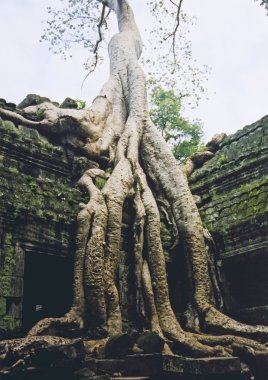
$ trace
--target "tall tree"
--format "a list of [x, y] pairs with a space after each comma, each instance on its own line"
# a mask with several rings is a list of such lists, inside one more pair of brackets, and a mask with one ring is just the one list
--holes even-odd
[[170, 147], [176, 159], [182, 162], [193, 153], [201, 150], [202, 146], [202, 142], [201, 142], [203, 134], [202, 126], [201, 122], [190, 123], [187, 119], [181, 116], [182, 110], [181, 97], [175, 95], [174, 90], [164, 90], [158, 86], [152, 89], [150, 108], [150, 115], [154, 123], [160, 130], [163, 137]]
[[[187, 175], [193, 170], [194, 162], [188, 161], [188, 166], [180, 167], [163, 138], [151, 120], [148, 109], [145, 76], [138, 61], [142, 51], [142, 42], [131, 8], [126, 0], [101, 0], [103, 4], [116, 13], [120, 32], [112, 37], [109, 46], [111, 76], [90, 108], [82, 110], [63, 110], [47, 102], [24, 112], [43, 111], [43, 120], [39, 122], [31, 121], [15, 113], [1, 109], [0, 116], [20, 124], [36, 128], [48, 136], [55, 135], [59, 138], [68, 136], [68, 144], [76, 144], [85, 156], [98, 157], [110, 170], [92, 169], [85, 172], [78, 183], [88, 191], [89, 199], [78, 214], [74, 277], [74, 299], [70, 311], [63, 317], [42, 320], [32, 329], [24, 340], [6, 341], [0, 343], [1, 351], [15, 352], [17, 358], [22, 357], [35, 348], [34, 344], [61, 344], [67, 340], [58, 336], [73, 331], [74, 327], [89, 330], [91, 336], [104, 337], [122, 333], [122, 320], [116, 279], [117, 275], [123, 206], [126, 199], [130, 199], [135, 209], [135, 229], [133, 253], [136, 259], [135, 273], [137, 293], [145, 300], [147, 317], [150, 323], [150, 329], [164, 338], [177, 343], [177, 352], [198, 356], [206, 356], [238, 354], [246, 350], [248, 355], [254, 355], [255, 351], [267, 352], [267, 347], [255, 340], [266, 342], [268, 335], [268, 326], [251, 326], [240, 323], [223, 314], [217, 307], [218, 301], [212, 273], [208, 266], [208, 253], [205, 241], [205, 234], [195, 201], [188, 186]], [[187, 265], [187, 272], [190, 285], [190, 299], [188, 309], [188, 326], [191, 330], [185, 331], [176, 318], [170, 303], [165, 263], [160, 232], [159, 204], [165, 210], [184, 247]], [[108, 180], [101, 191], [93, 184], [97, 176]], [[217, 335], [205, 335], [200, 332], [212, 333]]]
[[[151, 18], [147, 31], [149, 42], [143, 47], [142, 62], [146, 72], [150, 79], [149, 82], [160, 83], [164, 89], [173, 89], [178, 96], [182, 97], [186, 104], [197, 105], [206, 90], [205, 85], [210, 69], [205, 65], [198, 65], [193, 57], [192, 46], [189, 36], [189, 32], [195, 21], [183, 11], [183, 0], [175, 1], [171, 0], [157, 1], [146, 0]], [[103, 59], [103, 46], [106, 41], [108, 32], [112, 23], [112, 15], [110, 11], [101, 10], [101, 4], [95, 1], [83, 0], [62, 0], [63, 5], [59, 8], [48, 8], [49, 19], [45, 23], [45, 28], [40, 40], [48, 42], [52, 52], [61, 55], [66, 59], [72, 56], [74, 49], [77, 45], [85, 47], [89, 53], [88, 58], [84, 64], [87, 72], [86, 78]]]

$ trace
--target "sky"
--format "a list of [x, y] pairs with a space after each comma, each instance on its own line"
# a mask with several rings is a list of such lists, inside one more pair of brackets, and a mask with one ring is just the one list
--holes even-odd
[[[208, 65], [211, 69], [208, 84], [208, 101], [204, 98], [196, 110], [184, 110], [184, 115], [191, 120], [197, 118], [202, 120], [207, 141], [213, 134], [223, 132], [232, 133], [246, 125], [256, 121], [268, 113], [268, 17], [263, 6], [253, 0], [184, 0], [184, 9], [188, 14], [196, 16], [197, 20], [195, 27], [191, 31], [194, 58], [200, 63]], [[108, 77], [109, 66], [108, 61], [87, 80], [81, 91], [81, 85], [85, 75], [83, 63], [87, 57], [87, 52], [81, 48], [77, 48], [71, 60], [65, 61], [60, 57], [49, 52], [47, 44], [39, 42], [44, 26], [42, 21], [47, 19], [46, 6], [59, 4], [60, 0], [0, 0], [0, 44], [1, 48], [0, 65], [0, 98], [4, 98], [8, 101], [18, 103], [29, 93], [34, 93], [48, 97], [52, 100], [61, 102], [67, 97], [85, 99], [89, 106]], [[143, 0], [130, 0], [142, 35], [149, 19]]]

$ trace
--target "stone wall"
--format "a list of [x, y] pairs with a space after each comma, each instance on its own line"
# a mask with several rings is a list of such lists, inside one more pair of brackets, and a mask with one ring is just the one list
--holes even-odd
[[[71, 148], [59, 146], [56, 141], [50, 142], [36, 131], [25, 127], [16, 127], [11, 122], [0, 120], [0, 332], [21, 329], [29, 329], [37, 320], [47, 316], [55, 316], [63, 314], [68, 308], [72, 298], [72, 262], [74, 250], [76, 216], [79, 202], [87, 199], [76, 187], [76, 181], [85, 169], [99, 166], [98, 163], [80, 157]], [[214, 237], [217, 247], [217, 261], [221, 276], [221, 283], [227, 312], [245, 321], [268, 323], [268, 254], [267, 249], [268, 233], [268, 116], [225, 139], [215, 157], [192, 175], [190, 179], [192, 191], [201, 197], [200, 210], [203, 221]], [[134, 264], [132, 227], [134, 211], [131, 204], [126, 203], [123, 214], [122, 242], [120, 250], [119, 288], [124, 324], [137, 325], [133, 271]], [[167, 261], [172, 299], [175, 311], [180, 315], [186, 304], [185, 293], [186, 273], [182, 271], [178, 274], [177, 268], [183, 268], [183, 256], [169, 251], [170, 243], [170, 234], [162, 223], [162, 235]]]
[[[76, 185], [77, 181], [87, 168], [102, 167], [106, 163], [99, 163], [82, 157], [70, 146], [59, 146], [56, 141], [49, 141], [35, 130], [21, 126], [17, 128], [13, 123], [0, 119], [0, 338], [12, 335], [23, 334], [39, 320], [48, 316], [61, 316], [66, 312], [72, 300], [73, 256], [75, 248], [76, 218], [79, 208], [79, 202], [88, 202], [88, 196], [80, 191]], [[119, 289], [125, 326], [136, 317], [132, 285], [129, 274], [133, 272], [134, 257], [128, 253], [133, 245], [131, 226], [133, 219], [133, 212], [126, 201], [123, 216], [122, 241], [120, 249]], [[27, 96], [24, 102], [28, 106], [36, 100], [37, 96]], [[104, 184], [102, 178], [96, 178], [96, 184], [100, 189]], [[9, 109], [8, 105], [0, 100], [1, 106]], [[66, 107], [70, 107], [70, 99], [67, 99]], [[45, 98], [37, 98], [38, 103]], [[15, 111], [15, 105], [11, 108]]]
[[247, 322], [258, 323], [268, 323], [268, 191], [268, 115], [259, 121], [229, 136], [222, 142], [220, 150], [216, 153], [215, 157], [194, 173], [190, 180], [192, 192], [201, 197], [200, 212], [205, 225], [211, 232], [216, 243], [218, 255], [217, 259], [221, 274], [221, 278], [227, 312]]
[[[30, 279], [34, 277], [32, 263], [35, 257], [41, 257], [40, 263], [36, 270], [40, 277], [45, 269], [48, 289], [53, 280], [55, 287], [62, 287], [60, 273], [57, 280], [57, 275], [53, 270], [53, 262], [50, 257], [58, 256], [58, 267], [63, 269], [62, 280], [70, 297], [70, 275], [66, 281], [67, 272], [71, 274], [71, 261], [75, 230], [75, 220], [81, 195], [78, 190], [74, 188], [71, 165], [65, 150], [61, 147], [52, 145], [36, 131], [22, 127], [17, 128], [10, 122], [0, 120], [0, 330], [12, 330], [22, 326], [22, 302], [24, 294], [23, 288], [26, 284], [30, 293], [34, 294], [35, 283]], [[40, 294], [40, 300], [36, 306], [39, 311], [45, 307], [41, 302], [45, 295]], [[25, 269], [29, 271], [28, 285], [23, 282]], [[61, 297], [63, 292], [58, 292], [58, 301]], [[48, 258], [48, 262], [42, 259], [43, 255]], [[29, 268], [23, 268], [28, 261]], [[57, 304], [57, 295], [53, 302]], [[64, 300], [66, 308], [68, 302]], [[45, 293], [40, 287], [39, 291]]]

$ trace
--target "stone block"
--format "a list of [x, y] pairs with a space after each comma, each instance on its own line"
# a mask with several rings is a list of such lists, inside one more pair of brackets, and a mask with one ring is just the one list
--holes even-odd
[[67, 97], [62, 103], [60, 106], [60, 108], [67, 109], [77, 109], [78, 107], [78, 103], [74, 99]]
[[233, 314], [234, 318], [240, 321], [248, 324], [257, 325], [257, 324], [264, 325], [268, 325], [268, 305], [264, 305], [266, 306], [261, 306], [257, 307], [247, 308], [236, 311]]
[[199, 375], [200, 376], [213, 378], [214, 375], [224, 375], [229, 376], [237, 375], [237, 379], [239, 379], [240, 373], [240, 362], [238, 358], [227, 358], [223, 357], [215, 358], [200, 358], [196, 359], [183, 357], [158, 354], [146, 354], [144, 355], [130, 355], [125, 358], [125, 369], [124, 374], [128, 376], [146, 376], [153, 377], [178, 375], [191, 377]]
[[134, 340], [130, 335], [125, 333], [126, 334], [119, 334], [112, 337], [107, 341], [105, 348], [105, 357], [111, 359], [117, 359], [125, 357], [128, 353], [130, 353], [132, 348], [134, 344]]
[[85, 367], [90, 369], [92, 371], [96, 373], [97, 371], [97, 360], [88, 355], [86, 355], [84, 361], [84, 365]]
[[2, 276], [0, 284], [0, 295], [6, 297], [22, 297], [23, 293], [23, 278], [19, 277], [11, 276]]
[[0, 316], [2, 316], [6, 314], [6, 298], [2, 297], [0, 297]]
[[97, 370], [101, 373], [106, 373], [111, 374], [121, 372], [124, 368], [124, 360], [108, 359], [97, 360]]
[[1, 378], [1, 372], [0, 375], [0, 380], [9, 380], [7, 379], [14, 380], [57, 380], [61, 379], [68, 380], [73, 380], [73, 371], [68, 368], [53, 368], [45, 367], [39, 368], [33, 367], [29, 367], [23, 371], [13, 375], [7, 375], [3, 374]]
[[142, 350], [144, 354], [160, 353], [163, 351], [164, 345], [164, 340], [157, 334], [153, 332], [146, 332], [139, 336], [136, 342], [137, 346]]
[[7, 314], [9, 315], [2, 316], [0, 319], [0, 331], [4, 332], [4, 335], [0, 335], [0, 339], [5, 339], [5, 333], [8, 331], [12, 331], [16, 329], [21, 327], [22, 321], [21, 319], [16, 319], [13, 315]]
[[21, 319], [22, 317], [22, 298], [10, 298], [9, 301], [9, 314], [16, 318], [17, 319]]
[[74, 380], [85, 380], [92, 377], [96, 375], [93, 371], [87, 368], [83, 368], [74, 372]]
[[113, 377], [110, 379], [115, 380], [150, 380], [150, 378], [148, 377]]
[[[83, 344], [81, 340], [77, 340], [72, 343], [58, 346], [43, 346], [35, 348], [35, 354], [32, 360], [32, 365], [38, 368], [41, 367], [47, 368], [51, 367], [55, 368], [65, 368], [74, 371], [80, 369], [83, 362], [85, 352]], [[92, 376], [92, 371], [88, 370]]]
[[249, 366], [252, 371], [254, 375], [257, 380], [267, 380], [268, 378], [268, 354], [264, 353], [259, 353], [253, 358], [251, 363], [249, 363]]
[[15, 250], [16, 268], [16, 275], [19, 276], [23, 277], [24, 275], [24, 271], [25, 253], [24, 251], [18, 243], [16, 243]]

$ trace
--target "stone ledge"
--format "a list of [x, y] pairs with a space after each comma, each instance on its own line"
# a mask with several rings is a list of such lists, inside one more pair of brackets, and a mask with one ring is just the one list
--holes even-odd
[[264, 242], [253, 244], [246, 247], [239, 248], [234, 250], [230, 250], [220, 254], [220, 258], [223, 260], [235, 259], [239, 258], [246, 259], [249, 257], [261, 254], [267, 254], [268, 252], [268, 242], [266, 239]]
[[264, 305], [262, 306], [253, 307], [249, 308], [245, 308], [237, 310], [234, 310], [231, 316], [236, 319], [244, 323], [256, 325], [258, 324], [261, 325], [267, 325], [268, 327], [268, 305]]
[[148, 377], [112, 377], [111, 380], [150, 380], [150, 378]]
[[158, 354], [146, 354], [144, 355], [130, 355], [125, 358], [125, 370], [124, 375], [129, 376], [146, 376], [153, 377], [151, 376], [180, 375], [185, 375], [189, 376], [196, 375], [208, 376], [213, 375], [223, 375], [221, 374], [230, 375], [235, 374], [239, 375], [241, 370], [239, 358], [228, 358], [223, 357], [215, 358], [200, 358], [196, 359], [177, 356], [173, 356]]

